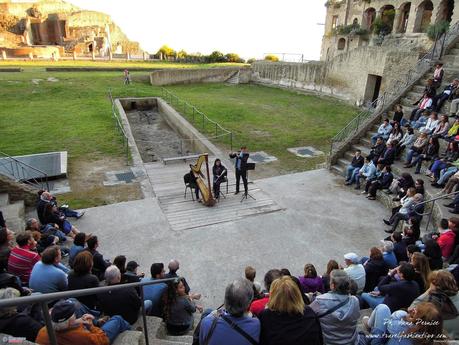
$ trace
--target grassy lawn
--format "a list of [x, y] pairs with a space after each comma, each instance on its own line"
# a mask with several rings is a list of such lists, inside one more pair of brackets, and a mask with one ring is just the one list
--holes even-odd
[[306, 95], [284, 90], [254, 85], [197, 84], [193, 85], [167, 86], [167, 89], [195, 106], [207, 115], [234, 133], [234, 144], [236, 148], [243, 144], [248, 145], [251, 151], [264, 151], [278, 158], [278, 162], [269, 163], [265, 167], [272, 167], [280, 173], [305, 170], [313, 168], [319, 163], [324, 162], [324, 157], [309, 159], [300, 158], [288, 152], [287, 148], [303, 146], [312, 146], [327, 153], [329, 149], [330, 138], [346, 125], [348, 121], [356, 115], [357, 109], [330, 97], [321, 97], [313, 95]]
[[[106, 92], [111, 89], [115, 97], [136, 96], [157, 96], [161, 94], [160, 88], [152, 86], [145, 82], [137, 82], [124, 87], [122, 72], [44, 72], [42, 61], [20, 65], [25, 71], [20, 73], [0, 73], [0, 98], [2, 102], [0, 109], [0, 150], [10, 155], [16, 155], [65, 150], [69, 153], [69, 175], [73, 193], [64, 197], [75, 207], [93, 206], [120, 201], [123, 197], [134, 198], [137, 191], [121, 187], [116, 191], [105, 188], [101, 182], [104, 169], [119, 170], [125, 168], [122, 141], [114, 126], [111, 116], [111, 106]], [[331, 98], [297, 94], [293, 92], [253, 85], [239, 85], [207, 84], [175, 86], [167, 87], [174, 93], [197, 107], [211, 118], [234, 132], [234, 147], [246, 143], [252, 152], [262, 150], [277, 157], [279, 161], [265, 165], [266, 176], [314, 168], [324, 158], [300, 159], [285, 150], [290, 147], [310, 145], [327, 152], [329, 139], [356, 114], [356, 109]], [[133, 79], [145, 76], [147, 72], [132, 72]], [[85, 172], [98, 169], [94, 175]], [[77, 62], [81, 66], [87, 66], [85, 62]], [[58, 81], [49, 81], [50, 76]], [[227, 144], [218, 143], [227, 149]], [[177, 67], [172, 64], [166, 63], [170, 67]], [[1, 61], [0, 67], [6, 65]]]

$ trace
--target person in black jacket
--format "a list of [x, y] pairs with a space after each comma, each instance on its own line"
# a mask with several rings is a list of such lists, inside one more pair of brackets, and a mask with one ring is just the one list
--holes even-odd
[[322, 333], [319, 318], [309, 306], [305, 305], [300, 291], [294, 281], [288, 276], [283, 276], [272, 283], [270, 291], [270, 299], [265, 309], [261, 313], [259, 317], [261, 325], [260, 345], [294, 345], [299, 344], [322, 345], [323, 341]]
[[[367, 156], [370, 161], [371, 159], [374, 163], [376, 165], [380, 157], [383, 156], [386, 149], [386, 145], [382, 137], [377, 137], [376, 142], [371, 148], [369, 155]], [[364, 161], [362, 156], [362, 167], [364, 162]], [[353, 166], [353, 163], [350, 165]]]
[[65, 216], [59, 212], [56, 206], [50, 203], [47, 203], [44, 208], [43, 216], [43, 220], [42, 224], [46, 224], [57, 225], [58, 229], [62, 231], [66, 235], [72, 237], [72, 238], [79, 232], [77, 228], [73, 226], [70, 222], [66, 220]]
[[[68, 275], [68, 290], [74, 290], [81, 289], [94, 288], [99, 286], [99, 279], [95, 275], [91, 274], [91, 268], [93, 265], [93, 258], [91, 254], [87, 251], [82, 251], [75, 257], [73, 266], [73, 270], [70, 271]], [[96, 309], [98, 303], [96, 295], [85, 296], [77, 297], [77, 299], [87, 307], [91, 309]]]
[[220, 192], [220, 185], [221, 183], [226, 181], [227, 175], [227, 169], [222, 165], [221, 160], [217, 158], [214, 163], [212, 170], [213, 176], [213, 189], [214, 197], [219, 200]]
[[[125, 320], [131, 324], [133, 324], [137, 321], [142, 301], [135, 288], [124, 289], [112, 290], [108, 292], [99, 294], [97, 296], [101, 309], [104, 314], [109, 316], [120, 315]], [[120, 284], [121, 280], [121, 274], [117, 266], [111, 264], [105, 272], [105, 277], [106, 285], [109, 286]], [[146, 309], [151, 308], [151, 301], [145, 301]]]
[[345, 183], [350, 185], [352, 180], [353, 181], [355, 175], [363, 165], [364, 163], [364, 158], [361, 154], [361, 150], [356, 150], [356, 151], [350, 165], [346, 168], [346, 178]]
[[383, 276], [387, 275], [389, 268], [383, 258], [383, 254], [380, 249], [376, 247], [372, 247], [370, 250], [370, 258], [364, 263], [365, 273], [365, 285], [363, 291], [368, 292], [373, 291], [376, 286], [377, 286], [379, 281]]
[[98, 277], [101, 282], [104, 278], [105, 271], [111, 264], [111, 262], [103, 258], [103, 255], [98, 252], [97, 249], [99, 245], [97, 236], [91, 236], [87, 241], [87, 248], [84, 250], [91, 253], [93, 257], [93, 262], [94, 264], [92, 269], [92, 273]]
[[396, 257], [398, 263], [403, 261], [407, 262], [409, 260], [407, 254], [407, 247], [406, 243], [402, 240], [403, 238], [402, 233], [399, 231], [395, 231], [397, 232], [392, 233], [389, 239], [393, 242], [394, 246], [394, 247], [393, 251]]
[[366, 185], [365, 190], [368, 194], [367, 193], [367, 198], [370, 200], [375, 200], [376, 196], [377, 190], [384, 189], [388, 189], [392, 183], [393, 179], [393, 177], [392, 170], [390, 166], [385, 166], [382, 170], [382, 172], [378, 178], [374, 180], [368, 181]]
[[432, 106], [433, 110], [436, 111], [440, 111], [445, 101], [452, 98], [453, 95], [459, 84], [459, 79], [454, 79], [452, 83], [445, 87], [442, 93], [440, 93], [433, 97]]
[[248, 191], [247, 168], [247, 163], [249, 156], [248, 150], [246, 146], [242, 146], [240, 150], [236, 153], [234, 152], [230, 153], [229, 158], [236, 158], [235, 163], [236, 186], [236, 190], [235, 194], [238, 194], [239, 192], [240, 179], [242, 178], [244, 186], [245, 195], [247, 195]]
[[424, 148], [422, 153], [415, 158], [414, 162], [412, 162], [412, 165], [416, 165], [415, 174], [419, 174], [421, 169], [422, 163], [424, 161], [429, 161], [434, 160], [438, 157], [439, 149], [439, 143], [438, 138], [432, 137], [429, 140], [429, 144]]
[[416, 298], [420, 295], [419, 286], [414, 280], [416, 276], [414, 268], [411, 264], [404, 262], [396, 268], [392, 270], [379, 282], [377, 291], [373, 291], [369, 293], [362, 293], [362, 299], [373, 309], [378, 305], [382, 303], [387, 305], [392, 312], [396, 311], [403, 308], [408, 308], [414, 300]]
[[399, 141], [395, 140], [393, 142], [389, 143], [386, 144], [386, 148], [383, 155], [377, 159], [377, 164], [389, 165], [392, 165], [394, 162], [396, 153], [395, 146], [399, 143], [397, 142]]

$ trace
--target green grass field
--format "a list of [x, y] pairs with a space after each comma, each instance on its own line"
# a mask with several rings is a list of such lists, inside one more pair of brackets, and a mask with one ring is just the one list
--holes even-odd
[[[80, 167], [102, 159], [122, 162], [124, 152], [121, 138], [115, 128], [111, 116], [111, 108], [107, 91], [111, 89], [115, 97], [134, 96], [159, 96], [162, 90], [145, 82], [137, 82], [124, 87], [122, 72], [45, 72], [42, 64], [22, 64], [23, 73], [0, 72], [0, 98], [2, 102], [0, 109], [0, 150], [10, 155], [28, 154], [41, 152], [67, 150], [69, 154], [69, 172], [76, 178], [85, 179]], [[298, 94], [293, 92], [254, 85], [201, 84], [195, 85], [172, 86], [168, 89], [206, 113], [209, 117], [234, 132], [234, 146], [245, 144], [253, 151], [262, 150], [277, 157], [279, 161], [266, 165], [266, 169], [273, 169], [267, 175], [312, 169], [325, 159], [301, 159], [286, 151], [290, 147], [310, 145], [327, 152], [329, 139], [356, 114], [356, 109], [332, 98]], [[80, 207], [108, 203], [95, 192], [92, 198], [97, 201], [79, 204]], [[133, 79], [146, 75], [146, 72], [132, 72]], [[75, 200], [86, 199], [82, 194], [68, 197]], [[228, 144], [217, 143], [229, 150]], [[49, 77], [56, 78], [56, 82], [48, 81]]]

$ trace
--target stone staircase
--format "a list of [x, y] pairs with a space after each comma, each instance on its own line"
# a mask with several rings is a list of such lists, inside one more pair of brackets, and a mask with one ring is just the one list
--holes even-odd
[[25, 205], [23, 200], [16, 201], [12, 202], [10, 201], [10, 197], [8, 193], [0, 193], [0, 211], [2, 211], [4, 217], [7, 225], [9, 229], [15, 232], [21, 231], [25, 229], [25, 220], [24, 222], [25, 214]]
[[226, 80], [226, 83], [229, 84], [236, 85], [240, 83], [240, 71], [238, 71], [234, 73], [230, 78]]
[[[355, 140], [353, 145], [329, 169], [333, 172], [344, 177], [346, 168], [350, 163], [354, 153], [357, 149], [361, 150], [364, 156], [369, 155], [371, 144], [371, 136], [376, 133], [379, 126], [383, 121], [381, 116], [370, 129], [361, 137]], [[416, 107], [412, 104], [421, 97], [427, 80], [433, 75], [433, 67], [405, 94], [401, 98], [399, 103], [403, 106], [404, 117], [408, 119], [412, 111]], [[436, 90], [439, 92], [455, 78], [459, 78], [459, 43], [457, 43], [442, 59], [445, 71], [442, 85]], [[412, 174], [414, 178], [421, 178], [424, 182], [428, 199], [441, 191], [430, 186], [431, 181], [424, 174], [427, 163], [423, 163], [423, 168], [420, 175], [414, 175], [414, 168], [407, 169], [403, 168], [403, 161], [405, 157], [406, 150], [402, 155], [400, 160], [395, 162], [392, 166], [394, 175], [399, 175], [403, 172], [408, 172]], [[434, 219], [446, 218], [450, 216], [449, 210], [442, 205], [448, 201], [440, 201], [435, 204], [438, 206], [434, 212]], [[378, 192], [377, 199], [384, 203], [388, 207], [392, 207], [392, 196], [388, 196], [384, 193]], [[449, 114], [450, 102], [445, 102], [441, 114]], [[441, 140], [440, 153], [446, 148], [446, 142]], [[392, 111], [389, 117], [392, 118]]]

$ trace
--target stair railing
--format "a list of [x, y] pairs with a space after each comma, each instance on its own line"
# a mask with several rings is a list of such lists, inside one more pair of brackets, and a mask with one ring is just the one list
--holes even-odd
[[432, 203], [429, 211], [424, 213], [419, 213], [419, 212], [415, 210], [415, 213], [420, 216], [424, 216], [428, 215], [429, 217], [426, 226], [426, 232], [428, 232], [428, 229], [432, 219], [435, 206], [437, 200], [444, 199], [445, 199], [451, 196], [455, 196], [459, 194], [459, 190], [458, 190], [451, 193], [437, 196], [430, 199], [417, 204], [416, 207], [420, 206], [424, 206], [424, 210], [425, 209], [425, 205]]
[[[399, 79], [393, 81], [385, 87], [386, 91], [376, 99], [366, 106], [342, 129], [331, 139], [330, 150], [330, 156], [337, 152], [341, 147], [353, 137], [372, 120], [390, 110], [394, 103], [396, 101], [426, 73], [427, 73], [434, 63], [443, 56], [444, 51], [459, 37], [459, 22], [457, 22], [446, 32], [440, 36], [433, 45], [429, 52], [419, 59], [415, 65], [410, 69]], [[437, 45], [437, 41], [442, 43]]]
[[49, 178], [47, 174], [41, 170], [5, 153], [0, 151], [0, 174], [7, 176], [18, 182], [26, 184], [34, 188], [39, 189], [44, 189], [49, 190]]

